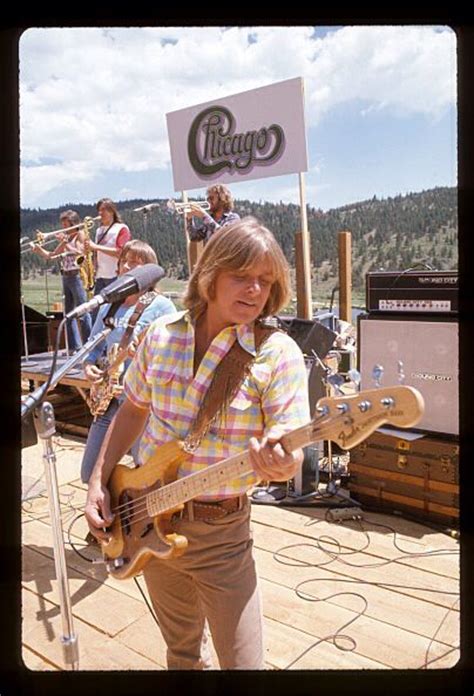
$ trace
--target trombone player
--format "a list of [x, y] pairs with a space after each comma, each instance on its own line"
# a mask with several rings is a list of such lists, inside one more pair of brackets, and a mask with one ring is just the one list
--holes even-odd
[[[37, 243], [32, 244], [32, 251], [46, 259], [58, 258], [62, 280], [62, 286], [64, 301], [64, 313], [66, 314], [71, 311], [77, 306], [87, 301], [87, 295], [80, 274], [80, 270], [76, 260], [78, 256], [84, 254], [84, 234], [80, 227], [71, 234], [58, 232], [57, 237], [60, 243], [50, 252]], [[80, 332], [77, 321], [67, 321], [67, 335], [69, 351], [74, 352], [80, 348], [83, 342], [87, 341], [91, 330], [91, 318], [89, 314], [85, 314], [80, 319]], [[81, 221], [77, 211], [67, 210], [60, 214], [60, 224], [63, 229], [80, 225]]]
[[197, 203], [189, 202], [189, 210], [186, 214], [186, 227], [190, 241], [204, 241], [205, 244], [215, 232], [226, 225], [241, 219], [240, 217], [233, 209], [233, 198], [231, 193], [227, 187], [221, 184], [216, 184], [208, 187], [206, 194], [206, 199], [209, 205], [209, 210], [205, 210]]

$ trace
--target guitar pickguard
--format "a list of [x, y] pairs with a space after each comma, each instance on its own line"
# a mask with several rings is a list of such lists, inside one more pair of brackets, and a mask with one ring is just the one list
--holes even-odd
[[154, 518], [149, 516], [146, 507], [146, 495], [161, 487], [161, 481], [159, 480], [153, 485], [144, 489], [123, 489], [117, 501], [118, 512], [111, 528], [113, 538], [110, 543], [102, 543], [104, 558], [110, 565], [109, 569], [112, 575], [119, 577], [127, 577], [140, 571], [151, 556], [162, 559], [175, 555], [186, 548], [187, 542], [184, 538], [173, 533], [170, 519], [175, 511]]

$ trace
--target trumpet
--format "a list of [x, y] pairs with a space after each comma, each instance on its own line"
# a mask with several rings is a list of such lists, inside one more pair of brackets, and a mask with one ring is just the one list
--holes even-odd
[[[74, 252], [68, 251], [64, 251], [62, 252], [54, 255], [50, 257], [50, 258], [55, 260], [65, 258], [66, 256], [70, 256], [74, 254]], [[84, 262], [85, 258], [85, 254], [75, 254], [75, 263], [77, 267], [81, 266]]]
[[41, 246], [45, 246], [58, 240], [54, 239], [49, 239], [44, 242], [40, 244], [37, 239], [31, 240], [26, 241], [26, 239], [21, 242], [20, 250], [20, 254], [23, 254], [32, 250], [37, 245]]
[[191, 205], [196, 205], [200, 207], [204, 211], [210, 209], [210, 204], [206, 201], [195, 201], [177, 202], [172, 199], [168, 200], [166, 205], [169, 210], [178, 214], [185, 214], [192, 211]]
[[61, 228], [50, 232], [44, 233], [40, 230], [36, 230], [36, 238], [27, 242], [24, 239], [21, 243], [21, 254], [31, 250], [37, 244], [42, 246], [56, 240], [60, 234], [72, 235], [74, 231], [83, 228], [87, 230], [87, 231], [91, 229], [96, 221], [100, 220], [100, 216], [93, 217], [88, 217], [86, 216], [81, 223], [65, 228]]

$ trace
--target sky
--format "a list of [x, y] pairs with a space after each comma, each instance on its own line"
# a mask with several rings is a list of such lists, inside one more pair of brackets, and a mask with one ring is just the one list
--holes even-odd
[[[22, 208], [52, 208], [74, 203], [93, 203], [105, 196], [114, 200], [180, 198], [174, 189], [165, 113], [296, 77], [304, 78], [306, 131], [309, 166], [305, 176], [307, 204], [325, 210], [374, 197], [384, 198], [457, 183], [456, 34], [447, 26], [373, 26], [329, 27], [239, 27], [29, 28], [20, 37], [20, 191]], [[298, 175], [294, 174], [232, 184], [233, 198], [288, 203], [299, 203]], [[203, 196], [205, 188], [189, 191], [190, 198]]]

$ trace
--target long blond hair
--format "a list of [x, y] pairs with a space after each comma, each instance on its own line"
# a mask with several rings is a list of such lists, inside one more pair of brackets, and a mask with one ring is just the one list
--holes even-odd
[[216, 193], [218, 197], [218, 200], [222, 206], [224, 212], [230, 212], [233, 208], [234, 204], [233, 197], [229, 189], [225, 185], [221, 184], [214, 184], [207, 188], [206, 195], [208, 196], [212, 194]]
[[288, 263], [272, 233], [254, 218], [249, 216], [226, 226], [211, 236], [193, 271], [183, 298], [183, 304], [189, 311], [194, 320], [205, 311], [209, 299], [213, 298], [217, 276], [222, 271], [238, 270], [243, 271], [250, 269], [263, 260], [269, 261], [273, 280], [268, 299], [261, 313], [261, 317], [276, 314], [290, 300], [290, 284]]

